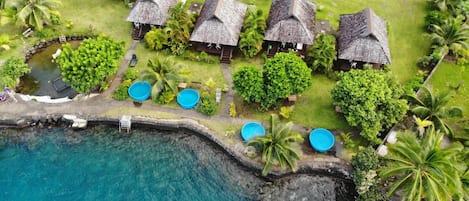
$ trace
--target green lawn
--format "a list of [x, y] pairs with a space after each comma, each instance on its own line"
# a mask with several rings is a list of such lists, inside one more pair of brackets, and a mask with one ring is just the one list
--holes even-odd
[[463, 107], [464, 112], [468, 117], [469, 109], [469, 68], [446, 62], [442, 62], [427, 84], [433, 87], [433, 89], [438, 91], [442, 91], [446, 90], [448, 86], [457, 86], [459, 82], [463, 82], [462, 86], [454, 97], [449, 104], [452, 105], [458, 105]]

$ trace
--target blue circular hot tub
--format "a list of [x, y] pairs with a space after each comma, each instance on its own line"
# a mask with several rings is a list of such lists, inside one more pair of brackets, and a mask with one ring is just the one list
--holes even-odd
[[320, 152], [325, 152], [329, 150], [334, 146], [335, 142], [334, 136], [329, 130], [321, 128], [317, 128], [310, 132], [309, 138], [311, 146], [317, 151]]
[[199, 101], [200, 97], [199, 93], [196, 90], [192, 89], [185, 89], [180, 92], [179, 93], [177, 97], [177, 101], [180, 106], [185, 109], [191, 109], [195, 107]]
[[265, 129], [260, 123], [256, 122], [249, 122], [245, 124], [244, 124], [241, 131], [241, 135], [244, 141], [247, 141], [257, 136], [265, 136]]
[[135, 82], [129, 87], [128, 92], [129, 96], [136, 101], [139, 102], [147, 100], [150, 96], [151, 92], [151, 87], [150, 83], [146, 82], [138, 81], [139, 82]]

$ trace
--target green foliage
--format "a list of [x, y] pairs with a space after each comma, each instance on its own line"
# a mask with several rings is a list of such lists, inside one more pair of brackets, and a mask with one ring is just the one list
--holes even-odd
[[6, 1], [7, 0], [0, 0], [0, 10], [3, 9], [5, 9]]
[[337, 58], [336, 44], [336, 40], [334, 35], [326, 34], [319, 34], [316, 38], [312, 47], [308, 52], [306, 58], [309, 67], [315, 72], [324, 73], [328, 75], [333, 71], [333, 63]]
[[155, 99], [154, 100], [155, 102], [159, 104], [168, 104], [174, 100], [176, 96], [172, 91], [164, 91]]
[[60, 15], [52, 14], [50, 16], [50, 20], [53, 26], [54, 25], [60, 25], [62, 22]]
[[263, 12], [255, 7], [249, 7], [246, 13], [243, 29], [240, 34], [239, 47], [242, 53], [247, 57], [253, 57], [257, 55], [262, 50], [263, 38], [266, 26], [265, 18], [263, 16]]
[[403, 192], [401, 196], [411, 201], [430, 200], [452, 200], [452, 196], [457, 196], [461, 197], [463, 193], [459, 170], [460, 164], [456, 159], [463, 149], [463, 146], [459, 143], [454, 143], [442, 149], [443, 134], [435, 131], [433, 127], [429, 127], [424, 135], [422, 139], [418, 139], [414, 133], [408, 133], [398, 134], [396, 144], [388, 144], [388, 153], [384, 158], [386, 165], [380, 169], [380, 177], [384, 179], [392, 178], [391, 183], [388, 193], [389, 197], [397, 191]]
[[15, 89], [17, 85], [17, 80], [22, 76], [30, 72], [31, 70], [27, 64], [26, 64], [22, 58], [12, 56], [7, 60], [6, 60], [4, 64], [1, 66], [0, 71], [0, 88], [3, 89], [4, 87], [8, 87], [12, 89]]
[[356, 145], [355, 144], [352, 139], [350, 133], [341, 132], [340, 135], [340, 136], [344, 142], [344, 146], [347, 148], [352, 148]]
[[264, 110], [278, 103], [280, 99], [288, 97], [289, 95], [302, 93], [312, 85], [311, 69], [309, 69], [304, 61], [293, 53], [277, 53], [272, 59], [268, 59], [264, 65], [263, 72], [265, 95], [261, 103]]
[[421, 71], [419, 70], [416, 74], [416, 76], [406, 82], [403, 86], [404, 94], [407, 95], [412, 95], [416, 93], [422, 86], [424, 82], [424, 79], [427, 74], [427, 71]]
[[4, 33], [2, 34], [0, 34], [0, 51], [5, 50], [9, 50], [10, 48], [11, 42], [12, 42], [9, 35]]
[[55, 60], [59, 65], [63, 79], [67, 84], [80, 93], [89, 93], [98, 86], [105, 86], [108, 77], [117, 71], [118, 63], [123, 54], [124, 42], [117, 42], [106, 36], [101, 36], [95, 39], [85, 39], [75, 51], [70, 44], [64, 44], [62, 54]]
[[262, 72], [254, 66], [244, 66], [233, 75], [233, 79], [234, 89], [238, 95], [240, 95], [245, 101], [249, 103], [254, 102], [261, 102], [261, 101], [265, 95], [264, 94]]
[[130, 80], [124, 80], [119, 86], [115, 92], [114, 90], [113, 97], [116, 100], [122, 101], [120, 100], [125, 100], [129, 97], [128, 93], [128, 89], [132, 83], [132, 81]]
[[373, 148], [374, 147], [369, 146], [359, 151], [352, 159], [352, 164], [355, 169], [363, 171], [367, 171], [371, 170], [379, 168], [378, 167], [379, 161], [378, 156]]
[[18, 2], [15, 6], [17, 13], [17, 19], [22, 25], [26, 26], [30, 26], [39, 31], [43, 29], [43, 24], [50, 25], [51, 23], [51, 16], [55, 15], [56, 16], [61, 16], [57, 9], [62, 5], [61, 0], [23, 0]]
[[372, 147], [367, 147], [364, 149], [359, 151], [352, 159], [352, 164], [354, 168], [352, 175], [356, 188], [357, 192], [359, 196], [356, 200], [370, 201], [375, 201], [386, 200], [384, 195], [380, 191], [378, 187], [379, 178], [377, 178], [377, 174], [376, 170], [378, 167], [379, 159], [375, 151]]
[[195, 19], [193, 15], [189, 14], [185, 9], [183, 4], [179, 2], [177, 4], [170, 8], [168, 19], [166, 25], [165, 31], [167, 32], [169, 38], [168, 45], [172, 53], [176, 55], [180, 55], [184, 53], [184, 51], [188, 48], [190, 35], [194, 26]]
[[462, 108], [455, 106], [447, 106], [449, 102], [453, 97], [453, 95], [459, 87], [456, 87], [456, 89], [450, 89], [440, 94], [436, 94], [429, 88], [424, 85], [421, 89], [422, 93], [418, 96], [414, 94], [406, 96], [409, 101], [412, 105], [410, 109], [410, 112], [418, 117], [423, 120], [429, 120], [433, 122], [436, 129], [441, 131], [442, 133], [447, 134], [451, 137], [454, 137], [454, 131], [447, 122], [448, 118], [455, 117], [462, 117]]
[[152, 28], [150, 31], [145, 34], [144, 39], [146, 46], [152, 50], [159, 51], [157, 50], [162, 50], [164, 47], [168, 45], [168, 39], [169, 41], [168, 35], [166, 30], [159, 28]]
[[402, 94], [402, 90], [391, 77], [386, 76], [383, 72], [366, 68], [365, 70], [353, 70], [343, 73], [341, 78], [331, 92], [334, 105], [339, 106], [347, 121], [350, 125], [361, 129], [360, 135], [373, 144], [379, 144], [381, 141], [377, 136], [381, 130], [388, 128], [399, 121], [403, 118], [407, 109], [406, 101], [400, 98]]
[[237, 116], [236, 105], [232, 102], [230, 103], [230, 107], [229, 111], [230, 117], [235, 117]]
[[258, 148], [262, 153], [262, 159], [265, 163], [264, 167], [262, 170], [262, 175], [267, 175], [273, 165], [279, 164], [280, 168], [284, 169], [288, 166], [294, 173], [297, 169], [296, 165], [296, 161], [300, 159], [302, 153], [299, 144], [303, 142], [303, 137], [299, 133], [291, 131], [293, 125], [292, 121], [285, 124], [280, 123], [279, 117], [273, 113], [271, 116], [269, 132], [264, 136], [260, 136], [250, 139], [247, 144], [249, 146], [254, 146]]
[[137, 71], [133, 68], [128, 68], [125, 72], [124, 74], [123, 81], [119, 86], [115, 92], [114, 90], [113, 97], [114, 99], [119, 100], [125, 100], [129, 97], [128, 93], [128, 89], [132, 83], [138, 76], [138, 75]]
[[65, 21], [66, 25], [66, 28], [69, 29], [73, 28], [74, 24], [72, 20], [67, 20]]
[[293, 106], [284, 106], [280, 108], [279, 115], [284, 118], [287, 119], [289, 119], [290, 115], [293, 111]]
[[448, 17], [444, 12], [438, 11], [429, 11], [425, 17], [425, 26], [428, 32], [434, 32], [433, 25], [435, 25], [440, 26], [444, 24], [445, 20], [449, 19], [448, 18]]
[[173, 58], [167, 57], [163, 59], [148, 60], [147, 67], [141, 74], [141, 79], [148, 82], [152, 85], [152, 90], [151, 95], [154, 100], [163, 92], [170, 91], [174, 94], [178, 94], [178, 89], [177, 87], [180, 82], [184, 82], [186, 80], [187, 74], [182, 65], [178, 63], [174, 62]]
[[200, 101], [197, 106], [197, 111], [203, 114], [210, 116], [214, 115], [216, 113], [217, 107], [215, 102], [215, 98], [207, 94], [203, 94], [200, 100]]
[[54, 30], [49, 28], [44, 28], [44, 29], [36, 31], [35, 34], [36, 37], [43, 39], [50, 38], [54, 36], [57, 36], [58, 33]]
[[459, 18], [450, 18], [446, 20], [441, 26], [433, 25], [434, 32], [430, 35], [434, 45], [438, 47], [444, 47], [449, 48], [449, 53], [452, 54], [459, 49], [463, 48], [468, 50], [469, 46], [468, 42], [469, 40], [469, 24], [465, 23]]

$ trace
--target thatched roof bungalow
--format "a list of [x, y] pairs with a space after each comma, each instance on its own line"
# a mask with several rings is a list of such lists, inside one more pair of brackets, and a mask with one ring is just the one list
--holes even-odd
[[391, 64], [391, 57], [388, 42], [386, 26], [386, 21], [377, 16], [370, 8], [367, 8], [358, 13], [352, 14], [345, 14], [340, 16], [338, 36], [338, 59], [348, 61], [352, 67], [356, 65], [362, 65], [365, 63], [373, 64], [375, 66], [380, 66], [383, 64]]
[[201, 11], [199, 18], [198, 18], [193, 31], [189, 40], [196, 44], [198, 50], [221, 55], [221, 62], [229, 63], [231, 59], [233, 49], [237, 46], [247, 6], [234, 0], [206, 0]]
[[134, 39], [142, 39], [146, 33], [150, 30], [152, 26], [163, 26], [167, 19], [169, 12], [170, 7], [176, 4], [179, 0], [138, 0], [134, 6], [127, 17], [126, 21], [132, 22], [134, 26], [132, 36], [133, 34]]
[[269, 13], [267, 24], [267, 29], [265, 33], [264, 39], [267, 43], [269, 47], [268, 50], [268, 55], [273, 56], [278, 51], [288, 51], [288, 49], [293, 49], [303, 51], [306, 49], [306, 45], [312, 45], [314, 40], [315, 34], [314, 32], [315, 28], [315, 21], [316, 5], [308, 0], [273, 0]]

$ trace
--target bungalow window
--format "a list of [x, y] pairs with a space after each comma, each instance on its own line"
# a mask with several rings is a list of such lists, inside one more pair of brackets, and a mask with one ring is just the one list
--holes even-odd
[[221, 49], [221, 48], [220, 44], [216, 44], [216, 48], [217, 50]]
[[135, 28], [139, 28], [140, 24], [141, 23], [134, 22], [134, 24]]

